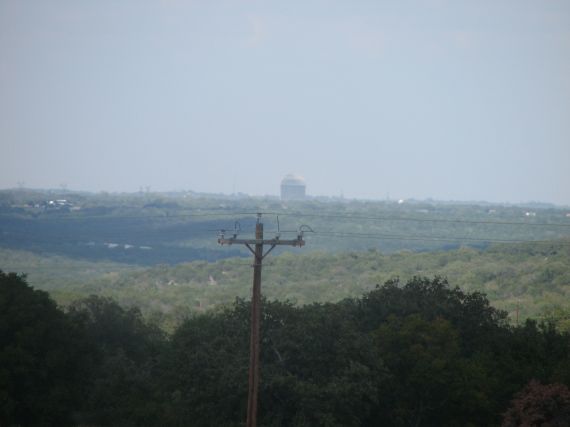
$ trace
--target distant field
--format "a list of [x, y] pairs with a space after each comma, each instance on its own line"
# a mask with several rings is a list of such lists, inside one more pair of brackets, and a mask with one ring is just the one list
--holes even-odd
[[[122, 194], [58, 193], [22, 190], [0, 192], [0, 269], [27, 273], [31, 285], [50, 291], [60, 304], [65, 304], [92, 293], [111, 296], [123, 304], [140, 306], [145, 314], [168, 326], [189, 314], [229, 303], [237, 297], [248, 298], [251, 284], [250, 253], [241, 246], [217, 246], [218, 233], [223, 229], [226, 235], [252, 236], [257, 212], [262, 212], [266, 238], [279, 235], [291, 239], [304, 224], [306, 247], [275, 250], [266, 260], [263, 275], [263, 292], [268, 298], [292, 301], [301, 304], [359, 296], [365, 291], [396, 277], [406, 280], [415, 275], [446, 276], [452, 285], [485, 292], [496, 306], [508, 310], [512, 319], [556, 315], [563, 319], [570, 304], [570, 220], [567, 209], [553, 206], [509, 206], [409, 201], [402, 203], [379, 201], [312, 200], [285, 204], [275, 198], [237, 198], [188, 194]], [[49, 199], [65, 199], [66, 205], [50, 208]]]
[[[37, 192], [23, 190], [19, 191], [0, 191], [0, 247], [40, 254], [58, 255], [79, 260], [150, 266], [161, 264], [173, 265], [194, 260], [212, 261], [239, 256], [250, 256], [242, 246], [220, 247], [217, 243], [218, 232], [225, 229], [227, 235], [236, 232], [241, 236], [252, 236], [257, 212], [262, 212], [266, 236], [295, 237], [301, 226], [312, 231], [305, 234], [307, 243], [302, 253], [323, 252], [335, 253], [373, 249], [386, 253], [404, 251], [441, 251], [467, 246], [481, 249], [498, 242], [545, 241], [570, 237], [570, 220], [567, 209], [553, 206], [509, 206], [419, 201], [366, 201], [312, 200], [284, 203], [275, 198], [236, 198], [179, 193], [173, 194], [106, 194]], [[54, 200], [65, 200], [66, 205], [51, 207]], [[277, 253], [293, 249], [280, 248]]]

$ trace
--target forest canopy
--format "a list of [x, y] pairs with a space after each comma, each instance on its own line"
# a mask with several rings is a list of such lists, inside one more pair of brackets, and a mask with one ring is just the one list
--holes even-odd
[[[385, 425], [500, 426], [505, 413], [518, 417], [517, 404], [530, 380], [564, 390], [570, 383], [570, 335], [556, 331], [552, 324], [530, 321], [515, 327], [508, 322], [506, 313], [491, 306], [484, 293], [463, 291], [440, 278], [416, 277], [403, 284], [395, 279], [360, 296], [335, 303], [316, 303], [303, 306], [268, 300], [263, 301], [260, 409], [260, 426], [328, 425], [333, 426]], [[65, 312], [58, 309], [46, 293], [32, 289], [21, 275], [0, 273], [0, 312], [2, 329], [0, 346], [2, 405], [0, 409], [1, 425], [23, 425], [176, 426], [243, 425], [247, 387], [249, 302], [239, 299], [231, 305], [188, 318], [168, 336], [142, 316], [136, 308], [124, 309], [111, 299], [93, 296], [73, 303]], [[535, 412], [549, 405], [537, 403]]]

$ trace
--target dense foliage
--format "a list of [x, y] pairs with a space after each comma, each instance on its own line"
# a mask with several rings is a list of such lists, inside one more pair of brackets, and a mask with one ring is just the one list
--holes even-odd
[[[263, 292], [271, 299], [288, 300], [300, 305], [316, 302], [336, 302], [348, 297], [356, 297], [373, 289], [375, 285], [399, 277], [403, 282], [417, 275], [442, 275], [465, 291], [480, 291], [485, 293], [495, 306], [508, 311], [512, 323], [523, 322], [527, 318], [548, 319], [554, 321], [561, 330], [570, 330], [570, 240], [548, 244], [513, 244], [492, 246], [484, 250], [468, 248], [438, 252], [382, 254], [376, 251], [354, 252], [338, 254], [322, 253], [308, 253], [272, 255], [264, 261]], [[138, 306], [145, 316], [154, 318], [171, 331], [187, 314], [231, 303], [236, 297], [247, 298], [250, 293], [252, 273], [249, 260], [231, 259], [208, 263], [203, 261], [144, 269], [109, 263], [94, 263], [51, 256], [37, 256], [27, 252], [0, 250], [4, 268], [29, 272], [28, 281], [33, 285], [49, 291], [58, 303], [65, 304], [92, 294], [109, 296], [126, 306]]]
[[[493, 308], [483, 294], [450, 287], [444, 279], [414, 278], [404, 284], [393, 280], [354, 299], [300, 306], [268, 300], [263, 302], [260, 409], [260, 426], [358, 426], [375, 425], [398, 426], [494, 426], [517, 415], [517, 399], [525, 399], [524, 387], [533, 379], [545, 384], [570, 385], [570, 336], [555, 329], [551, 324], [528, 321], [521, 326], [510, 326], [505, 312]], [[0, 274], [0, 288], [2, 396], [0, 424], [29, 426], [77, 424], [107, 426], [243, 426], [247, 385], [249, 303], [240, 299], [230, 306], [188, 318], [169, 337], [143, 319], [137, 309], [125, 309], [107, 298], [91, 297], [74, 303], [65, 314], [57, 309], [45, 293], [31, 289], [20, 275]], [[548, 422], [547, 404], [536, 403], [533, 414], [539, 413]], [[35, 392], [56, 400], [49, 407]], [[553, 398], [545, 391], [543, 402]], [[36, 345], [44, 346], [40, 352], [33, 351]]]
[[85, 373], [81, 364], [81, 360], [85, 354], [85, 344], [81, 332], [73, 322], [59, 310], [46, 292], [34, 290], [27, 285], [23, 277], [12, 273], [6, 274], [0, 271], [0, 426], [21, 425], [67, 425], [71, 423], [71, 409], [79, 405], [78, 394], [82, 389], [82, 377]]

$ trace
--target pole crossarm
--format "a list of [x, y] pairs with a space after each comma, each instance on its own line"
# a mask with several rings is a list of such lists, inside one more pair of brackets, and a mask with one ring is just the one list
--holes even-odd
[[247, 246], [252, 245], [269, 245], [273, 246], [284, 245], [297, 247], [301, 247], [305, 245], [305, 241], [300, 237], [296, 239], [286, 240], [276, 239], [278, 238], [270, 239], [248, 239], [226, 238], [220, 237], [217, 242], [221, 245], [243, 244]]

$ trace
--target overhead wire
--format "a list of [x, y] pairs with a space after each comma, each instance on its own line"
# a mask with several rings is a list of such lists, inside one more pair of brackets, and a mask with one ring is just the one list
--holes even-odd
[[[556, 239], [549, 240], [539, 239], [503, 239], [488, 237], [450, 236], [436, 236], [371, 233], [362, 233], [329, 230], [325, 231], [314, 230], [304, 236], [320, 236], [328, 238], [351, 238], [379, 240], [432, 241], [438, 242], [445, 241], [455, 241], [501, 243], [536, 243], [541, 244], [554, 243], [562, 245], [570, 245], [570, 243]], [[133, 239], [133, 234], [125, 233], [112, 233], [112, 236], [95, 236], [83, 235], [73, 236], [66, 233], [66, 235], [44, 237], [39, 241], [54, 240], [60, 243], [76, 243], [87, 242], [86, 245], [97, 240], [101, 245], [122, 242], [136, 246], [144, 246], [167, 247], [181, 249], [187, 249], [182, 246], [172, 246], [167, 244], [171, 241], [160, 240], [156, 241]], [[219, 233], [220, 229], [195, 229], [185, 233], [179, 241], [189, 240], [193, 238], [198, 238], [202, 240], [213, 233]], [[29, 230], [20, 230], [12, 233], [14, 238], [34, 238], [34, 232]], [[278, 232], [267, 231], [272, 234], [291, 234], [300, 232], [292, 230], [282, 230]], [[251, 233], [252, 230], [243, 230], [238, 234]], [[234, 230], [227, 230], [228, 235]], [[189, 247], [188, 249], [198, 249]]]
[[[553, 227], [570, 227], [570, 223], [566, 224], [560, 223], [541, 223], [510, 221], [492, 221], [434, 218], [420, 218], [385, 216], [374, 216], [335, 214], [320, 214], [296, 212], [274, 212], [262, 211], [261, 214], [265, 216], [276, 216], [278, 221], [278, 217], [317, 218], [386, 221], [396, 221], [467, 224], [492, 225], [538, 226]], [[454, 241], [504, 243], [550, 243], [555, 242], [565, 245], [570, 243], [555, 240], [505, 239], [463, 236], [429, 236], [346, 232], [330, 230], [322, 231], [317, 231], [310, 233], [316, 236], [322, 236], [330, 238], [356, 238], [417, 241]], [[45, 220], [90, 219], [114, 220], [119, 219], [163, 219], [205, 217], [242, 217], [252, 215], [257, 216], [258, 212], [243, 211], [241, 212], [207, 212], [167, 215], [137, 215], [89, 216], [61, 216], [37, 218], [14, 218], [18, 220]], [[197, 237], [207, 236], [211, 232], [218, 232], [222, 230], [232, 235], [232, 226], [226, 228], [202, 228], [185, 231], [184, 236], [181, 240]], [[57, 236], [58, 242], [78, 242], [82, 240], [91, 241], [93, 237], [83, 234], [75, 237], [67, 236]], [[138, 230], [132, 230], [131, 234], [123, 231], [123, 233], [113, 232], [111, 239], [116, 240], [124, 239], [128, 240], [133, 237], [132, 233]], [[18, 230], [14, 235], [19, 236], [25, 235], [33, 236], [33, 230]], [[278, 224], [278, 233], [297, 233], [300, 231], [286, 230], [280, 230]], [[246, 229], [234, 230], [241, 234], [250, 230]], [[155, 229], [152, 233], [161, 233], [161, 229]], [[136, 239], [139, 245], [145, 242], [140, 239]], [[154, 242], [155, 245], [162, 242]]]
[[550, 222], [493, 221], [491, 220], [477, 220], [434, 218], [401, 217], [397, 216], [373, 216], [353, 214], [323, 214], [296, 212], [261, 211], [255, 212], [251, 211], [237, 212], [213, 212], [186, 213], [182, 214], [140, 215], [69, 215], [26, 217], [19, 218], [12, 215], [0, 214], [0, 218], [5, 217], [22, 220], [45, 220], [49, 221], [60, 220], [70, 220], [93, 219], [109, 220], [120, 219], [164, 219], [202, 217], [221, 217], [256, 216], [260, 214], [264, 216], [272, 216], [312, 218], [321, 218], [384, 221], [417, 222], [446, 223], [468, 224], [477, 225], [503, 225], [526, 226], [570, 227], [570, 223]]
[[477, 238], [466, 236], [417, 236], [395, 235], [368, 233], [334, 232], [335, 231], [315, 231], [314, 234], [329, 237], [341, 237], [359, 238], [374, 239], [397, 240], [426, 241], [459, 241], [498, 243], [526, 243], [551, 244], [570, 245], [570, 241], [550, 240], [511, 239], [505, 239], [489, 238], [485, 237], [481, 238]]
[[251, 215], [253, 216], [258, 214], [258, 212], [201, 212], [199, 213], [173, 214], [149, 215], [83, 215], [79, 213], [75, 215], [60, 215], [50, 214], [44, 215], [40, 214], [36, 216], [29, 216], [17, 217], [13, 215], [4, 213], [0, 214], [0, 218], [6, 218], [22, 220], [45, 220], [49, 221], [56, 220], [70, 220], [93, 219], [107, 219], [111, 220], [116, 219], [165, 219], [180, 218], [203, 217], [246, 216]]
[[268, 213], [265, 215], [274, 215], [287, 216], [325, 218], [364, 220], [391, 221], [427, 222], [444, 223], [453, 223], [479, 225], [487, 224], [490, 225], [511, 225], [534, 226], [570, 227], [570, 223], [555, 223], [508, 221], [467, 220], [459, 219], [431, 218], [417, 218], [407, 217], [385, 216], [342, 215], [338, 214], [318, 214], [294, 212], [288, 213], [283, 213]]

